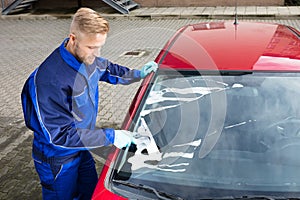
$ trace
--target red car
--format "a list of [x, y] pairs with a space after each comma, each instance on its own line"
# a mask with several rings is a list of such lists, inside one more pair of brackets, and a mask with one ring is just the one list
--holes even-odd
[[115, 149], [109, 156], [100, 176], [99, 182], [94, 192], [93, 199], [239, 199], [284, 199], [300, 197], [300, 45], [299, 32], [293, 28], [285, 25], [263, 23], [241, 22], [237, 24], [230, 22], [212, 22], [188, 25], [181, 28], [167, 43], [156, 58], [160, 69], [143, 81], [133, 101], [122, 128], [151, 137], [151, 143], [142, 149], [134, 145], [122, 150]]

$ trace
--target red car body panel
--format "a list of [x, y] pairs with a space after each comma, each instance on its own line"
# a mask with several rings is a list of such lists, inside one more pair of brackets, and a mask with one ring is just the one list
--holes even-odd
[[96, 187], [92, 198], [94, 200], [101, 200], [105, 199], [114, 200], [123, 200], [127, 198], [121, 197], [113, 193], [108, 190], [107, 189], [104, 184], [105, 183], [106, 175], [108, 172], [113, 162], [116, 158], [115, 158], [120, 150], [117, 149], [109, 155], [104, 166], [103, 165], [102, 171], [100, 176]]
[[164, 68], [194, 70], [280, 70], [299, 70], [300, 62], [300, 47], [299, 36], [286, 26], [274, 24], [250, 23], [242, 22], [236, 25], [230, 22], [212, 22], [210, 23], [203, 23], [186, 26], [185, 29], [177, 33], [177, 37], [163, 49], [159, 59], [161, 62], [160, 68]]
[[[250, 71], [254, 70], [273, 71], [278, 71], [282, 70], [287, 71], [300, 71], [300, 47], [299, 32], [293, 28], [282, 25], [245, 22], [240, 22], [237, 26], [231, 22], [211, 22], [184, 26], [167, 42], [155, 60], [159, 65], [159, 69], [172, 70], [209, 70]], [[117, 150], [110, 154], [104, 166], [92, 199], [96, 200], [105, 199], [111, 199], [120, 200], [126, 199], [111, 192], [105, 186], [106, 179], [109, 179], [109, 171], [112, 166], [117, 156], [119, 151]], [[122, 129], [128, 129], [139, 106], [150, 82], [153, 76], [153, 73], [143, 81], [133, 100], [128, 113], [125, 118]]]

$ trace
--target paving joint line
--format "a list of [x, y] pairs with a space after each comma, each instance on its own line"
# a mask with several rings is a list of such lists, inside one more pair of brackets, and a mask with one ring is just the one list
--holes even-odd
[[14, 140], [15, 141], [10, 144], [10, 145], [6, 147], [2, 150], [1, 151], [0, 156], [0, 160], [1, 160], [5, 157], [6, 157], [8, 153], [12, 152], [15, 148], [17, 148], [19, 144], [23, 143], [31, 134], [32, 136], [32, 132], [31, 131], [27, 131], [24, 133], [20, 134], [20, 136]]

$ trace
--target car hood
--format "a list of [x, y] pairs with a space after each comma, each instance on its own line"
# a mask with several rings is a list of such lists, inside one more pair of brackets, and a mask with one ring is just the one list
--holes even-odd
[[160, 55], [160, 63], [161, 68], [166, 68], [200, 70], [298, 70], [300, 63], [300, 42], [298, 33], [285, 25], [247, 22], [240, 22], [236, 25], [231, 22], [211, 22], [209, 23], [201, 23], [186, 26], [178, 31], [177, 35], [172, 38], [163, 49]]

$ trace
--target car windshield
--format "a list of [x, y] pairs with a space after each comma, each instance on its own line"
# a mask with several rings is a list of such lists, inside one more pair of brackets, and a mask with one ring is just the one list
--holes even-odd
[[[147, 93], [132, 127], [132, 130], [151, 137], [153, 142], [144, 150], [139, 149], [127, 156], [124, 170], [127, 170], [125, 177], [115, 171], [114, 180], [121, 179], [131, 183], [150, 186], [156, 189], [184, 198], [202, 198], [237, 197], [251, 195], [257, 195], [281, 197], [299, 197], [300, 193], [300, 102], [300, 73], [268, 72], [219, 72], [215, 74], [208, 72], [178, 72], [160, 71], [157, 75], [149, 92]], [[124, 154], [120, 154], [120, 160]]]

